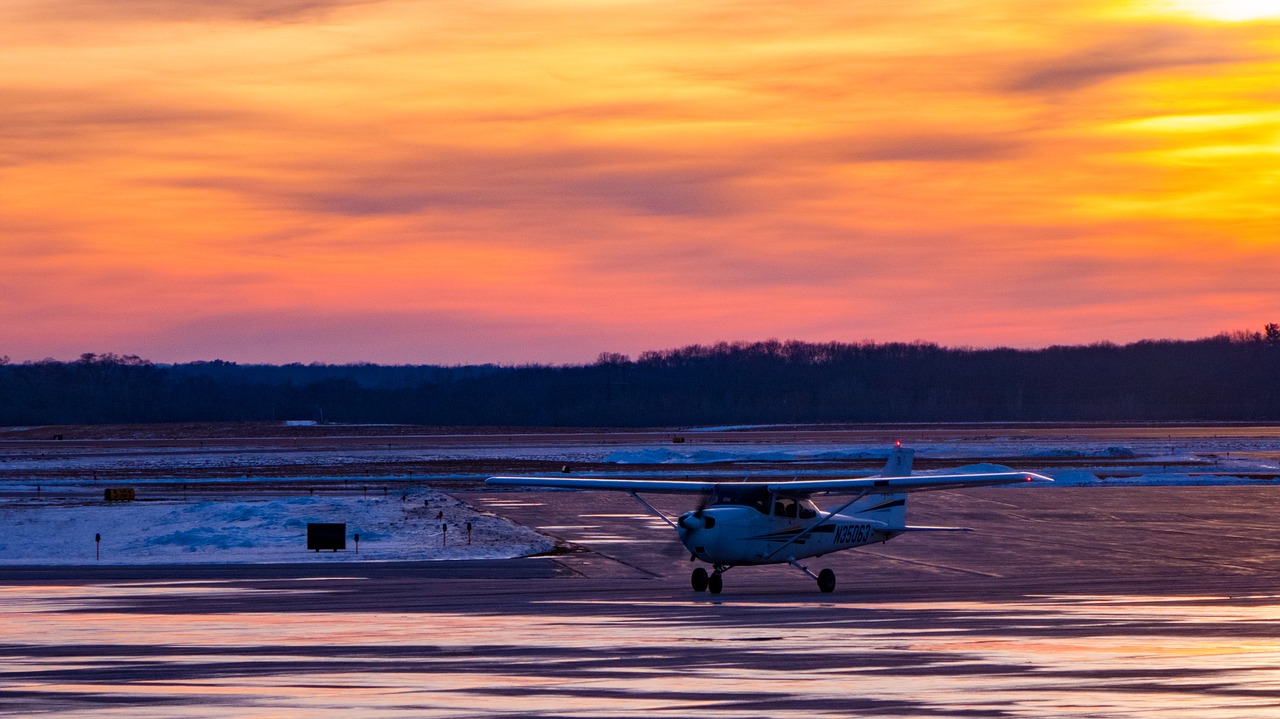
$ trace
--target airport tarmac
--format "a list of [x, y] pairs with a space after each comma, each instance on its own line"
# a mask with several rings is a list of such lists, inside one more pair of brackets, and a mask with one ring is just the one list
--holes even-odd
[[[463, 492], [466, 501], [563, 539], [561, 554], [503, 562], [367, 564], [322, 567], [150, 567], [5, 569], [0, 581], [0, 714], [13, 716], [212, 717], [747, 717], [1280, 717], [1280, 538], [1276, 488], [1266, 487], [1019, 488], [924, 493], [911, 498], [912, 522], [971, 526], [974, 533], [918, 535], [814, 560], [837, 571], [837, 592], [820, 595], [810, 579], [787, 567], [736, 568], [727, 574], [724, 595], [697, 594], [688, 589], [690, 562], [667, 528], [624, 495], [562, 492]], [[679, 510], [680, 498], [664, 498], [663, 509]]]

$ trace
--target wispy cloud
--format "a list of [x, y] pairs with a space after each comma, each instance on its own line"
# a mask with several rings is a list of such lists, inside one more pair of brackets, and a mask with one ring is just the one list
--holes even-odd
[[35, 3], [16, 9], [19, 15], [33, 21], [113, 22], [122, 23], [153, 21], [190, 24], [217, 20], [230, 20], [263, 22], [296, 21], [320, 18], [336, 8], [367, 3], [374, 0], [67, 0], [59, 3]]
[[1241, 46], [1239, 33], [1218, 28], [1200, 29], [1162, 25], [1141, 25], [1107, 33], [1112, 36], [1100, 41], [1090, 40], [1088, 45], [1072, 48], [1061, 55], [1029, 62], [1027, 67], [1010, 82], [1009, 88], [1018, 92], [1070, 92], [1116, 79], [1169, 70], [1192, 71], [1251, 60], [1251, 53]]
[[262, 113], [240, 107], [194, 103], [184, 98], [179, 100], [161, 95], [148, 97], [132, 88], [119, 90], [89, 89], [44, 90], [30, 87], [30, 82], [7, 86], [0, 76], [0, 94], [5, 100], [0, 107], [0, 166], [67, 160], [79, 161], [116, 155], [126, 155], [133, 158], [165, 138], [198, 136], [204, 133], [216, 133], [237, 125], [249, 125], [267, 120]]
[[529, 148], [490, 150], [440, 147], [406, 147], [390, 159], [347, 157], [317, 158], [290, 166], [288, 177], [263, 177], [257, 172], [240, 177], [199, 176], [155, 178], [145, 182], [161, 186], [226, 190], [265, 205], [357, 217], [373, 215], [409, 215], [428, 210], [455, 210], [552, 208], [568, 211], [594, 208], [641, 215], [706, 216], [732, 214], [745, 203], [732, 194], [731, 184], [745, 169], [711, 156], [700, 161], [660, 151], [647, 152], [633, 148], [575, 147], [556, 149]]
[[918, 162], [982, 162], [1009, 159], [1017, 155], [1024, 142], [1015, 136], [985, 135], [980, 133], [948, 134], [922, 132], [880, 136], [867, 136], [849, 139], [846, 147], [835, 151], [851, 160], [862, 162], [890, 162], [895, 161]]

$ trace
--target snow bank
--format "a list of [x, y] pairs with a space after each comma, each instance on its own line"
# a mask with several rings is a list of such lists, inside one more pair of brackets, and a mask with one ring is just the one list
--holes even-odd
[[1100, 451], [1090, 451], [1059, 448], [1027, 451], [1022, 455], [1031, 458], [1133, 458], [1140, 455], [1130, 448], [1121, 446], [1112, 446]]
[[851, 449], [824, 449], [779, 447], [774, 449], [766, 449], [766, 445], [740, 449], [677, 449], [665, 447], [619, 450], [604, 455], [603, 462], [622, 464], [703, 464], [737, 462], [829, 461], [851, 459], [886, 459], [890, 450], [870, 451]]
[[[481, 513], [452, 497], [428, 490], [416, 490], [387, 497], [309, 497], [227, 501], [143, 501], [112, 503], [63, 500], [0, 504], [0, 565], [152, 564], [217, 563], [274, 563], [516, 558], [552, 550], [555, 541], [493, 515]], [[306, 549], [306, 524], [315, 522], [347, 524], [347, 551], [315, 553]], [[472, 524], [471, 542], [468, 546], [466, 524]], [[95, 547], [94, 535], [101, 534], [101, 546]], [[95, 550], [100, 550], [101, 559], [95, 560]]]
[[932, 474], [978, 474], [1008, 472], [1020, 471], [1004, 465], [989, 463], [977, 463], [931, 472], [918, 472], [917, 474], [925, 475]]
[[1052, 474], [1056, 486], [1215, 486], [1274, 485], [1272, 481], [1254, 479], [1247, 477], [1224, 475], [1176, 473], [1162, 474], [1146, 474], [1127, 477], [1111, 477], [1101, 478], [1091, 472], [1077, 471]]
[[1054, 486], [1086, 486], [1099, 484], [1101, 481], [1097, 476], [1089, 472], [1083, 471], [1070, 471], [1066, 472], [1056, 472], [1050, 476], [1054, 481]]

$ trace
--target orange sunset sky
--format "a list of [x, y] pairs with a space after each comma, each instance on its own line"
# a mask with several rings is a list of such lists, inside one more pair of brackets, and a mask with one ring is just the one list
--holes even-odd
[[1015, 346], [1198, 337], [1280, 321], [1280, 1], [954, 0], [779, 2], [179, 0], [11, 0], [0, 7], [0, 354], [23, 360], [117, 351], [163, 361], [462, 363], [591, 362], [601, 350], [627, 353], [721, 340], [927, 340], [949, 345]]

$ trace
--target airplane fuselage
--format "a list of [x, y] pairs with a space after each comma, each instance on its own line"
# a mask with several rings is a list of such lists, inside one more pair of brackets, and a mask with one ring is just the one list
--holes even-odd
[[775, 516], [747, 506], [712, 507], [682, 515], [677, 523], [677, 532], [682, 543], [697, 558], [713, 565], [750, 565], [775, 563], [812, 557], [859, 546], [886, 541], [896, 535], [878, 523], [819, 510], [806, 518]]

